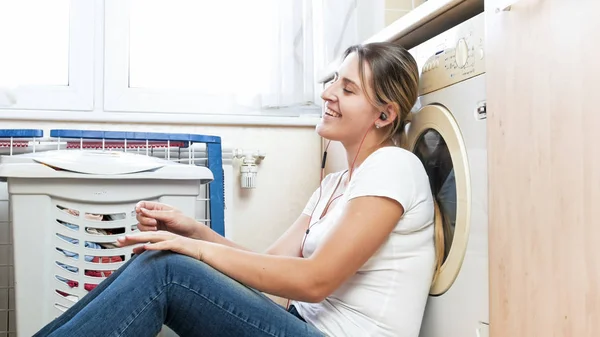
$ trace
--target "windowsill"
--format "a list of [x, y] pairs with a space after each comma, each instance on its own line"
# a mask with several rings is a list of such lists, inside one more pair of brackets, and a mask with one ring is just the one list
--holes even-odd
[[127, 124], [131, 123], [142, 124], [186, 124], [209, 125], [268, 126], [315, 126], [319, 122], [320, 118], [317, 114], [303, 114], [295, 116], [273, 115], [260, 114], [252, 115], [218, 115], [196, 114], [162, 113], [134, 112], [127, 112], [83, 111], [16, 110], [0, 109], [0, 120], [14, 120], [47, 122], [51, 121], [66, 122], [107, 122], [115, 124]]

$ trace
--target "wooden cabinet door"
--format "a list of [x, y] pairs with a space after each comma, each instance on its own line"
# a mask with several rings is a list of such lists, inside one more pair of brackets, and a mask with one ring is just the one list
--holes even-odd
[[600, 337], [600, 0], [520, 0], [508, 11], [496, 11], [496, 6], [507, 1], [486, 0], [486, 43], [489, 189], [490, 337]]

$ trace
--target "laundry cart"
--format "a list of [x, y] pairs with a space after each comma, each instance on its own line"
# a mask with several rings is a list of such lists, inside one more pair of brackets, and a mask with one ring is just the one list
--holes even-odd
[[[11, 227], [9, 221], [8, 190], [5, 182], [0, 182], [0, 337], [12, 337], [16, 336], [15, 298], [14, 284], [14, 265]], [[22, 153], [33, 152], [37, 150], [43, 150], [43, 146], [40, 146], [40, 140], [43, 135], [43, 130], [29, 129], [0, 129], [0, 155], [10, 155]]]
[[[211, 171], [211, 157], [209, 153], [207, 166], [196, 165], [194, 143], [206, 142], [221, 145], [218, 137], [199, 135], [65, 130], [51, 130], [51, 136], [56, 146], [55, 150], [1, 157], [0, 162], [0, 177], [7, 178], [13, 232], [15, 283], [16, 324], [19, 336], [30, 336], [47, 323], [65, 311], [132, 257], [132, 247], [118, 248], [115, 243], [117, 237], [137, 230], [134, 207], [139, 200], [153, 200], [173, 205], [189, 216], [196, 216], [202, 200], [201, 189], [210, 183], [222, 181], [221, 154], [218, 163], [220, 170]], [[217, 211], [222, 195], [222, 186], [220, 196], [210, 201], [210, 216], [221, 213]]]

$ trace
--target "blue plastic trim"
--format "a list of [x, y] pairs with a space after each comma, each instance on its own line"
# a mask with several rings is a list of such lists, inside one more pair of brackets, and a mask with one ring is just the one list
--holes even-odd
[[43, 130], [39, 129], [0, 129], [0, 138], [30, 138], [43, 137]]
[[142, 132], [112, 131], [80, 130], [75, 130], [55, 129], [50, 132], [50, 137], [61, 138], [84, 139], [95, 139], [100, 140], [104, 139], [109, 140], [138, 140], [161, 141], [180, 141], [196, 143], [221, 143], [221, 138], [216, 136], [193, 134], [162, 133]]
[[224, 207], [225, 209], [224, 200], [224, 175], [222, 161], [222, 150], [221, 143], [208, 143], [207, 147], [208, 167], [212, 172], [214, 176], [214, 180], [209, 185], [210, 211], [211, 227], [214, 231], [223, 236], [225, 235]]

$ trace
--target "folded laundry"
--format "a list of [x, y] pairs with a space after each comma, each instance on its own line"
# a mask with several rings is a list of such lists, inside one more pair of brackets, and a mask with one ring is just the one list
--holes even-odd
[[[73, 245], [73, 248], [68, 248], [65, 244], [55, 248], [65, 256], [75, 260], [79, 259], [80, 253], [77, 248], [81, 242], [77, 235], [80, 233], [80, 227], [74, 219], [70, 222], [57, 219], [58, 223], [73, 231], [73, 238], [67, 232], [56, 233], [57, 237], [69, 244]], [[98, 256], [94, 254], [84, 254], [84, 261], [98, 264], [123, 262], [125, 257], [121, 255], [119, 256]], [[125, 227], [113, 228], [101, 228], [85, 227], [85, 233], [100, 236], [110, 236], [125, 233]], [[125, 213], [105, 214], [84, 213], [85, 220], [100, 221], [111, 221], [122, 220], [126, 218]], [[112, 249], [117, 249], [116, 242], [100, 242], [84, 241], [84, 248], [101, 250]], [[115, 271], [113, 270], [103, 270], [85, 269], [83, 274], [90, 277], [107, 278]], [[71, 288], [79, 287], [80, 282], [63, 276], [55, 275], [58, 280], [65, 283]], [[71, 273], [78, 274], [80, 269], [76, 266], [56, 261], [57, 265]], [[58, 207], [63, 211], [78, 218], [81, 213], [76, 210], [63, 207]], [[88, 283], [84, 283], [84, 289], [90, 291], [95, 288], [98, 284]], [[97, 241], [106, 241], [100, 239]]]

